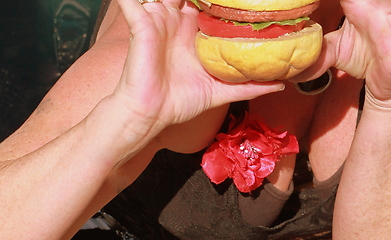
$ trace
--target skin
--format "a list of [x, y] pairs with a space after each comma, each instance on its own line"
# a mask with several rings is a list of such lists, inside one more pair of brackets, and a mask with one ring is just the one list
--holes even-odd
[[[198, 62], [192, 46], [197, 29], [196, 18], [197, 10], [189, 6], [183, 6], [179, 0], [172, 0], [162, 4], [142, 6], [136, 1], [121, 2], [126, 15], [132, 17], [126, 21], [115, 1], [102, 31], [98, 42], [69, 69], [45, 97], [37, 109], [22, 127], [0, 144], [0, 201], [2, 229], [0, 239], [69, 239], [87, 219], [115, 196], [122, 189], [130, 184], [146, 167], [155, 151], [167, 147], [184, 151], [198, 151], [217, 134], [213, 131], [220, 122], [229, 102], [248, 99], [283, 89], [282, 83], [249, 83], [238, 85], [225, 84], [207, 75]], [[197, 143], [189, 147], [181, 133], [185, 130], [191, 132], [196, 130], [195, 123], [202, 122], [204, 117], [209, 115], [211, 129], [200, 129], [208, 135], [197, 136], [193, 141]], [[189, 75], [186, 69], [192, 69], [193, 74]], [[211, 109], [222, 114], [212, 114]], [[134, 34], [130, 43], [130, 31]], [[172, 142], [184, 142], [183, 146]]]
[[[356, 79], [338, 70], [333, 69], [333, 80], [331, 86], [324, 92], [318, 95], [312, 96], [303, 95], [297, 92], [291, 84], [286, 84], [286, 88], [283, 92], [262, 96], [250, 101], [250, 113], [258, 115], [269, 127], [286, 130], [295, 135], [299, 140], [301, 151], [308, 153], [312, 171], [315, 177], [318, 181], [324, 181], [331, 177], [340, 167], [346, 158], [352, 141], [356, 125], [358, 110], [358, 100], [360, 91], [362, 87], [362, 81]], [[335, 1], [321, 2], [320, 7], [311, 15], [311, 19], [321, 24], [325, 34], [337, 29], [344, 14], [339, 2]], [[284, 191], [288, 190], [294, 172], [295, 162], [295, 156], [289, 156], [279, 162], [276, 169], [268, 178], [277, 188]], [[300, 77], [296, 79], [303, 81]]]
[[[339, 120], [329, 123], [328, 134], [315, 129], [311, 137], [312, 141], [316, 143], [331, 143], [344, 146], [340, 153], [334, 153], [339, 157], [337, 162], [332, 164], [334, 168], [339, 167], [342, 161], [346, 159], [345, 170], [341, 182], [341, 187], [337, 199], [334, 229], [334, 239], [368, 239], [374, 236], [381, 239], [387, 239], [390, 226], [387, 212], [389, 208], [387, 187], [382, 183], [389, 182], [388, 166], [389, 146], [390, 138], [388, 129], [390, 125], [388, 119], [390, 104], [390, 48], [389, 44], [390, 36], [388, 16], [390, 9], [390, 4], [383, 1], [340, 1], [347, 20], [341, 30], [326, 35], [324, 49], [318, 62], [310, 69], [291, 81], [312, 79], [318, 76], [331, 66], [344, 70], [335, 73], [342, 85], [332, 88], [335, 93], [343, 94], [349, 99], [356, 99], [358, 90], [363, 82], [346, 76], [344, 72], [358, 79], [366, 78], [366, 89], [367, 95], [362, 118], [355, 135], [353, 133], [357, 110], [357, 106], [349, 102], [341, 105], [341, 98], [336, 97], [331, 94], [323, 97], [319, 104], [325, 107], [324, 116], [330, 113], [336, 113]], [[340, 132], [348, 133], [342, 141], [335, 141]], [[320, 153], [325, 153], [328, 146], [324, 144], [320, 149]], [[378, 14], [363, 17], [368, 10]], [[315, 147], [310, 145], [310, 153], [316, 154]], [[368, 143], [368, 136], [373, 138], [379, 140]], [[333, 167], [323, 178], [326, 179], [333, 171]], [[368, 146], [369, 151], [362, 152], [363, 146]], [[332, 110], [337, 106], [345, 111]], [[323, 125], [320, 118], [318, 125]], [[382, 196], [381, 200], [379, 205], [379, 196]], [[368, 223], [372, 227], [367, 229]], [[342, 132], [346, 127], [350, 128]]]
[[[163, 0], [164, 4], [152, 3], [141, 5], [137, 1], [117, 0], [125, 19], [114, 1], [111, 7], [96, 45], [67, 72], [45, 98], [30, 118], [19, 130], [0, 145], [0, 189], [2, 229], [0, 239], [67, 239], [94, 213], [137, 177], [149, 162], [153, 152], [163, 147], [177, 148], [186, 152], [196, 151], [207, 144], [213, 136], [196, 136], [194, 148], [186, 143], [181, 145], [182, 135], [184, 127], [190, 131], [197, 131], [189, 120], [199, 117], [194, 122], [210, 118], [215, 122], [209, 129], [200, 129], [204, 132], [214, 132], [226, 111], [226, 104], [233, 101], [248, 99], [283, 89], [279, 82], [264, 84], [251, 82], [237, 85], [231, 85], [217, 81], [207, 74], [198, 63], [193, 50], [194, 37], [197, 30], [195, 18], [197, 11], [189, 5], [184, 5], [178, 0]], [[391, 226], [388, 217], [391, 206], [387, 201], [390, 191], [385, 183], [390, 182], [389, 149], [391, 126], [389, 119], [391, 115], [390, 22], [391, 4], [386, 1], [374, 0], [345, 0], [340, 3], [348, 20], [340, 30], [326, 35], [323, 52], [317, 63], [305, 72], [290, 81], [301, 81], [316, 78], [332, 65], [357, 78], [366, 78], [366, 100], [362, 117], [347, 154], [345, 167], [337, 199], [333, 234], [335, 239], [387, 239]], [[349, 80], [336, 91], [345, 93], [349, 87]], [[318, 139], [328, 134], [314, 132], [312, 139]], [[306, 128], [292, 126], [295, 133], [305, 132]], [[178, 145], [172, 138], [165, 139], [169, 133], [178, 139]], [[328, 128], [335, 129], [341, 121], [337, 121]], [[345, 83], [343, 73], [338, 71], [337, 75]], [[133, 39], [129, 44], [130, 31]]]
[[391, 3], [387, 1], [367, 0], [352, 1], [346, 0], [340, 2], [348, 20], [340, 30], [327, 35], [323, 53], [318, 62], [307, 71], [296, 79], [307, 79], [316, 76], [329, 66], [333, 65], [343, 70], [356, 78], [366, 79], [366, 96], [361, 120], [357, 127], [346, 161], [336, 201], [333, 228], [333, 239], [388, 239], [391, 228], [389, 215], [390, 205], [390, 189], [389, 185], [390, 179], [390, 159], [389, 155], [391, 138], [390, 131], [391, 103], [391, 49], [390, 42], [391, 38], [390, 21]]

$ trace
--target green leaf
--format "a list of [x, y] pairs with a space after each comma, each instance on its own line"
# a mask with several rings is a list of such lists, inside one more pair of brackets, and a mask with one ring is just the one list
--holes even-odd
[[197, 0], [187, 0], [189, 1], [196, 5], [201, 11], [201, 7], [199, 5]]
[[244, 22], [230, 21], [225, 19], [221, 19], [227, 22], [234, 22], [232, 23], [236, 26], [242, 26], [251, 25], [253, 30], [258, 30], [266, 28], [273, 24], [284, 25], [295, 25], [305, 20], [309, 20], [311, 18], [307, 17], [302, 17], [294, 19], [280, 21], [262, 22], [250, 23]]

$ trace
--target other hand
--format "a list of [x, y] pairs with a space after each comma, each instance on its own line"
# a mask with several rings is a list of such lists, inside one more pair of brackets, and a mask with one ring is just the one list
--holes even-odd
[[322, 74], [329, 66], [334, 66], [339, 69], [358, 79], [366, 79], [367, 90], [373, 98], [382, 102], [376, 104], [384, 104], [388, 102], [388, 106], [391, 107], [391, 22], [391, 2], [380, 0], [341, 0], [341, 5], [343, 8], [346, 18], [342, 28], [336, 31], [325, 35], [325, 41], [322, 53], [317, 62], [307, 70], [301, 74], [293, 78], [292, 81], [298, 81], [314, 79]]

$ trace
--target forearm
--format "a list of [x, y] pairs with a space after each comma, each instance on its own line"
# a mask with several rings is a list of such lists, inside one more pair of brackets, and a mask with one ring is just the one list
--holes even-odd
[[391, 219], [390, 215], [391, 207], [391, 122], [391, 109], [385, 105], [381, 106], [373, 104], [372, 100], [368, 101], [368, 95], [362, 117], [357, 129], [351, 149], [347, 160], [345, 166], [338, 193], [335, 209], [334, 228], [333, 233], [335, 239], [388, 239], [391, 228]]
[[92, 112], [87, 118], [64, 134], [35, 151], [18, 159], [1, 162], [0, 175], [0, 206], [2, 227], [0, 233], [0, 239], [58, 239], [88, 205], [117, 163], [136, 154], [149, 141], [137, 130], [133, 136], [127, 136], [134, 129], [141, 129], [145, 124], [143, 119], [139, 121], [137, 117], [133, 117], [130, 123], [130, 128], [122, 124], [112, 124], [121, 119], [119, 112], [123, 110], [109, 105], [110, 101], [104, 100]]

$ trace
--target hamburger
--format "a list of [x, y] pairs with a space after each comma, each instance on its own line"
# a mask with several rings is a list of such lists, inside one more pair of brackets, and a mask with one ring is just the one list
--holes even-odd
[[319, 55], [321, 50], [323, 35], [321, 26], [312, 21], [308, 17], [320, 4], [319, 0], [193, 0], [201, 10], [198, 16], [199, 31], [196, 37], [196, 52], [201, 63], [207, 72], [221, 80], [235, 83], [253, 80], [260, 81], [283, 80], [291, 77], [303, 71], [315, 62]]

